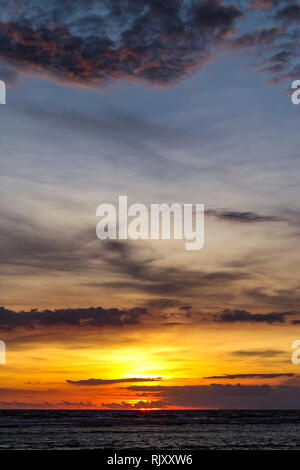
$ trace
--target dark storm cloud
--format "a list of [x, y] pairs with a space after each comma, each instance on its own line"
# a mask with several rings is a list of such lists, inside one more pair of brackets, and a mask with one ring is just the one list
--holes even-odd
[[[259, 69], [269, 72], [274, 81], [289, 76], [297, 67], [296, 59], [290, 61], [292, 49], [296, 47], [291, 26], [297, 26], [300, 16], [298, 3], [294, 1], [250, 0], [242, 2], [215, 0], [106, 0], [47, 1], [27, 0], [11, 2], [0, 0], [0, 56], [5, 61], [16, 65], [19, 70], [28, 69], [75, 82], [89, 84], [118, 79], [139, 79], [158, 84], [172, 84], [205, 64], [218, 53], [230, 49], [252, 53], [265, 64]], [[288, 56], [284, 70], [270, 64], [271, 55]], [[252, 30], [250, 24], [261, 25]]]
[[93, 379], [93, 378], [85, 380], [66, 380], [66, 383], [67, 382], [74, 385], [85, 386], [98, 386], [115, 384], [120, 383], [149, 382], [154, 382], [162, 380], [159, 376], [158, 378], [135, 378], [113, 379]]
[[187, 74], [192, 67], [203, 65], [232, 30], [237, 19], [241, 17], [241, 13], [234, 4], [226, 4], [220, 0], [167, 0], [163, 2], [159, 0], [122, 0], [80, 0], [62, 2], [58, 0], [47, 1], [25, 0], [19, 3], [0, 0], [0, 56], [23, 66], [28, 66], [80, 82], [96, 82], [110, 78], [137, 78], [159, 83], [169, 83]]
[[276, 14], [276, 18], [283, 20], [286, 22], [300, 22], [300, 4], [298, 3], [292, 3], [290, 4], [285, 6], [279, 10]]
[[248, 373], [250, 374], [225, 374], [222, 376], [212, 376], [202, 377], [205, 379], [250, 379], [254, 378], [265, 379], [270, 379], [284, 377], [293, 377], [297, 374], [291, 373], [280, 373], [266, 374], [260, 373], [254, 374]]
[[9, 331], [18, 328], [24, 328], [28, 329], [63, 326], [78, 327], [89, 327], [122, 326], [139, 324], [142, 318], [148, 311], [144, 308], [134, 308], [127, 310], [121, 310], [116, 308], [104, 309], [101, 307], [59, 309], [53, 310], [42, 310], [44, 311], [35, 310], [16, 312], [0, 306], [0, 330], [4, 330]]
[[134, 386], [128, 387], [128, 391], [141, 392], [136, 395], [142, 398], [153, 399], [157, 397], [161, 400], [165, 401], [169, 406], [178, 406], [192, 408], [202, 408], [241, 409], [300, 409], [300, 391], [299, 387], [293, 386], [270, 386], [266, 384], [261, 385], [221, 384], [211, 384], [209, 385], [179, 386]]
[[287, 321], [287, 317], [295, 315], [295, 312], [275, 312], [263, 314], [257, 314], [251, 313], [247, 311], [235, 309], [235, 310], [226, 309], [220, 314], [215, 316], [215, 321], [222, 323], [236, 323], [240, 322], [249, 323], [265, 323], [269, 324], [280, 323], [284, 323]]

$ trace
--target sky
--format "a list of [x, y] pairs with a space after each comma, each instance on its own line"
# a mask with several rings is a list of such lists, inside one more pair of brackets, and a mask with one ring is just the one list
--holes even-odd
[[[288, 0], [140, 0], [77, 0], [61, 2], [57, 0], [0, 0], [0, 77], [7, 85], [7, 105], [0, 105], [0, 297], [0, 339], [6, 342], [6, 365], [0, 365], [0, 408], [160, 409], [299, 408], [300, 367], [291, 363], [292, 342], [300, 338], [300, 285], [298, 273], [300, 240], [299, 179], [299, 108], [290, 102], [291, 81], [300, 79], [299, 45], [300, 3]], [[96, 207], [101, 203], [117, 203], [119, 195], [127, 195], [130, 203], [205, 203], [205, 244], [201, 251], [185, 251], [183, 240], [99, 240], [96, 236]]]

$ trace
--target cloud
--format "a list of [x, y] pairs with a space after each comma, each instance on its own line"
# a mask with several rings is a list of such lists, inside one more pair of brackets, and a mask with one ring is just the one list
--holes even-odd
[[[276, 0], [246, 0], [242, 2], [210, 0], [125, 0], [121, 2], [114, 0], [78, 0], [72, 3], [55, 0], [51, 2], [31, 0], [25, 0], [16, 9], [14, 2], [9, 3], [5, 0], [0, 0], [0, 59], [17, 67], [19, 71], [28, 70], [46, 74], [51, 77], [86, 85], [97, 84], [119, 79], [141, 80], [160, 85], [166, 85], [174, 83], [207, 64], [213, 58], [229, 49], [233, 51], [243, 51], [260, 59], [263, 64], [258, 69], [269, 73], [274, 82], [289, 77], [297, 68], [297, 60], [291, 60], [290, 52], [297, 49], [299, 32], [297, 28], [300, 16], [298, 3], [287, 0], [284, 6]], [[278, 68], [282, 62], [273, 64], [270, 54], [286, 55], [287, 59], [283, 68]], [[264, 24], [271, 24], [267, 29]]]
[[288, 219], [281, 217], [266, 215], [260, 215], [256, 213], [252, 212], [243, 212], [228, 210], [219, 210], [209, 209], [205, 211], [206, 215], [211, 216], [215, 218], [230, 222], [251, 223], [282, 222], [286, 222]]
[[135, 325], [140, 323], [142, 317], [147, 313], [147, 309], [143, 308], [134, 308], [127, 310], [121, 310], [117, 308], [105, 309], [101, 307], [59, 309], [53, 310], [46, 310], [40, 311], [35, 309], [28, 311], [24, 311], [16, 312], [0, 306], [0, 330], [5, 330], [9, 331], [18, 328], [24, 328], [29, 329], [61, 326], [80, 327], [94, 327], [117, 326]]
[[74, 385], [91, 386], [98, 386], [115, 384], [122, 383], [146, 382], [156, 382], [162, 380], [160, 379], [162, 378], [159, 377], [155, 378], [135, 378], [113, 379], [93, 379], [93, 378], [85, 380], [76, 380], [78, 381], [70, 380], [66, 380], [66, 383], [67, 382]]
[[[293, 0], [285, 0], [284, 2], [276, 0], [254, 0], [251, 4], [252, 10], [256, 8], [257, 12], [254, 24], [263, 26], [238, 35], [228, 41], [228, 48], [235, 50], [240, 50], [248, 54], [252, 54], [255, 59], [259, 59], [254, 64], [258, 71], [266, 73], [270, 76], [270, 82], [277, 83], [283, 80], [295, 78], [299, 69], [298, 55], [296, 51], [299, 49], [299, 38], [300, 8], [298, 3]], [[271, 24], [270, 28], [265, 28], [265, 23]], [[247, 15], [251, 14], [250, 8]]]
[[5, 409], [40, 409], [51, 408], [55, 407], [55, 405], [47, 402], [40, 403], [19, 401], [14, 401], [10, 402], [4, 401], [0, 401], [0, 408]]
[[[190, 292], [195, 289], [219, 286], [248, 278], [250, 274], [236, 270], [223, 270], [209, 271], [190, 269], [180, 265], [176, 266], [160, 265], [158, 257], [146, 242], [141, 248], [129, 241], [97, 240], [95, 233], [95, 225], [81, 231], [69, 231], [64, 229], [63, 233], [59, 230], [51, 229], [19, 214], [7, 214], [4, 209], [2, 218], [3, 226], [0, 235], [0, 261], [2, 268], [2, 276], [17, 268], [19, 274], [41, 275], [46, 273], [78, 274], [93, 275], [92, 281], [88, 280], [80, 285], [97, 288], [97, 287], [141, 292], [145, 294], [153, 294], [162, 297], [171, 295], [178, 296], [184, 292]], [[103, 280], [101, 276], [101, 272], [108, 273]], [[118, 281], [114, 280], [117, 273]]]
[[225, 5], [221, 0], [166, 0], [162, 2], [158, 0], [125, 0], [121, 2], [114, 0], [94, 0], [90, 1], [78, 0], [70, 4], [54, 0], [50, 3], [42, 0], [38, 3], [34, 0], [25, 0], [16, 9], [13, 3], [9, 4], [4, 0], [0, 0], [0, 26], [1, 30], [0, 55], [22, 67], [26, 66], [78, 82], [90, 83], [119, 78], [141, 79], [162, 84], [173, 82], [189, 73], [190, 69], [201, 66], [208, 61], [215, 50], [232, 31], [236, 21], [243, 15], [234, 4]]
[[272, 1], [273, 0], [252, 0], [252, 2], [251, 6], [254, 8], [263, 9], [267, 9], [271, 8], [273, 4]]
[[177, 386], [132, 386], [127, 389], [136, 392], [140, 392], [138, 396], [154, 399], [155, 397], [166, 402], [169, 407], [199, 408], [214, 409], [300, 409], [300, 391], [299, 387], [291, 386], [270, 386], [266, 384], [259, 385], [223, 384], [211, 384], [209, 385]]
[[298, 308], [300, 300], [300, 291], [299, 286], [295, 286], [291, 288], [274, 289], [270, 292], [260, 287], [249, 289], [244, 290], [243, 294], [247, 296], [252, 300], [259, 303], [272, 308], [281, 308], [289, 310], [299, 309]]
[[296, 4], [290, 4], [282, 8], [276, 13], [276, 17], [287, 22], [300, 22], [300, 7], [299, 3], [294, 3]]
[[220, 314], [215, 316], [215, 321], [222, 323], [234, 323], [238, 322], [251, 323], [265, 323], [269, 324], [280, 323], [285, 323], [287, 317], [295, 315], [295, 312], [275, 312], [263, 314], [253, 314], [247, 311], [241, 310], [234, 310], [226, 309]]
[[261, 52], [265, 51], [272, 50], [274, 46], [274, 42], [280, 37], [282, 33], [282, 29], [278, 26], [274, 26], [270, 28], [262, 28], [258, 30], [252, 32], [248, 32], [241, 35], [231, 40], [228, 45], [233, 48], [250, 50], [252, 49], [256, 49], [256, 51]]
[[133, 404], [124, 401], [120, 403], [113, 402], [111, 403], [102, 403], [102, 407], [104, 408], [116, 410], [126, 410], [145, 409], [162, 408], [166, 408], [168, 404], [168, 402], [163, 400], [158, 400], [154, 401], [139, 401]]
[[112, 272], [116, 271], [128, 277], [122, 281], [109, 281], [100, 284], [105, 287], [139, 291], [144, 293], [162, 296], [170, 295], [177, 296], [183, 293], [187, 293], [199, 288], [206, 289], [213, 288], [236, 281], [248, 278], [248, 274], [240, 271], [228, 270], [223, 270], [208, 272], [200, 270], [194, 270], [179, 266], [159, 266], [155, 263], [156, 259], [151, 257], [140, 259], [137, 250], [133, 248], [131, 244], [127, 242], [115, 241], [108, 241], [104, 244], [106, 249], [102, 251], [102, 259]]
[[0, 401], [0, 409], [16, 409], [20, 410], [27, 409], [45, 409], [68, 408], [97, 408], [96, 404], [89, 401], [85, 402], [81, 401], [73, 401], [62, 400], [61, 402], [51, 403], [46, 401], [42, 402], [16, 401], [9, 402], [5, 401]]
[[90, 401], [85, 402], [81, 401], [71, 401], [63, 400], [60, 402], [56, 403], [56, 406], [62, 407], [66, 406], [67, 407], [89, 407], [87, 408], [93, 407], [97, 408], [96, 407], [98, 406]]
[[15, 86], [18, 80], [18, 72], [15, 66], [5, 61], [1, 61], [0, 64], [0, 74], [1, 80], [5, 81], [6, 85], [9, 86]]
[[31, 273], [35, 271], [40, 274], [42, 272], [77, 272], [86, 270], [92, 264], [92, 260], [99, 257], [99, 252], [95, 238], [94, 226], [91, 230], [83, 230], [79, 233], [68, 235], [68, 230], [62, 231], [55, 229], [49, 229], [46, 225], [42, 225], [28, 216], [27, 218], [21, 214], [15, 213], [7, 213], [4, 207], [1, 207], [1, 213], [3, 225], [0, 235], [0, 262], [3, 268], [1, 272], [5, 274], [4, 267], [18, 267], [19, 271], [25, 274], [29, 272]]
[[[169, 264], [163, 255], [159, 255], [147, 241], [138, 245], [131, 241], [106, 240], [101, 241], [96, 238], [94, 220], [85, 230], [76, 230], [64, 224], [64, 231], [20, 214], [7, 214], [4, 207], [2, 217], [3, 224], [0, 236], [0, 258], [2, 283], [8, 282], [12, 274], [17, 274], [33, 280], [38, 276], [40, 278], [59, 275], [74, 286], [76, 291], [80, 289], [85, 292], [89, 290], [100, 295], [110, 295], [112, 291], [122, 297], [130, 293], [140, 293], [143, 297], [142, 304], [153, 311], [178, 305], [188, 306], [200, 288], [202, 296], [216, 299], [216, 287], [223, 306], [230, 287], [252, 277], [247, 266], [233, 266], [208, 269], [204, 267], [178, 263]], [[188, 317], [189, 309], [181, 309], [182, 316]], [[128, 306], [121, 303], [121, 309]], [[30, 307], [35, 305], [29, 300]], [[153, 302], [147, 303], [151, 298]]]
[[274, 349], [255, 349], [251, 350], [238, 350], [231, 353], [231, 355], [245, 357], [265, 357], [265, 358], [269, 357], [273, 357], [286, 354], [286, 351]]
[[296, 375], [297, 374], [291, 373], [278, 373], [264, 374], [262, 373], [254, 374], [248, 373], [250, 374], [225, 374], [222, 376], [212, 376], [202, 377], [205, 379], [250, 379], [248, 378], [270, 379], [284, 377], [292, 377]]

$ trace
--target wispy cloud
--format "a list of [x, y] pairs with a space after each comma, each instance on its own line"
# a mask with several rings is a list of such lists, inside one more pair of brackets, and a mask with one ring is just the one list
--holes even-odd
[[250, 349], [248, 350], [241, 350], [233, 351], [230, 355], [245, 357], [265, 357], [265, 358], [269, 357], [271, 358], [277, 356], [286, 354], [286, 351], [274, 349]]
[[282, 323], [286, 322], [288, 316], [289, 317], [295, 315], [295, 312], [274, 312], [262, 314], [252, 313], [242, 310], [234, 310], [226, 309], [220, 314], [215, 316], [215, 321], [222, 323], [235, 323], [239, 322], [250, 323], [268, 323], [266, 324]]
[[250, 373], [246, 374], [225, 374], [221, 376], [212, 376], [202, 377], [205, 379], [250, 379], [254, 378], [263, 379], [270, 379], [284, 377], [293, 377], [297, 374], [291, 373], [273, 373], [269, 374], [259, 373], [255, 374]]
[[72, 385], [93, 386], [98, 386], [115, 384], [122, 383], [146, 382], [156, 382], [161, 380], [160, 376], [157, 378], [133, 378], [105, 379], [93, 379], [93, 378], [85, 380], [66, 380], [66, 382], [72, 384]]
[[219, 219], [230, 222], [235, 222], [251, 224], [260, 223], [286, 222], [289, 220], [286, 218], [277, 216], [269, 215], [263, 215], [252, 212], [247, 211], [245, 212], [237, 211], [222, 209], [208, 209], [205, 211], [206, 215]]

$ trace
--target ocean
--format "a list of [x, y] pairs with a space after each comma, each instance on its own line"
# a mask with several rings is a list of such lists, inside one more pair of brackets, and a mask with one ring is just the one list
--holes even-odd
[[58, 410], [0, 410], [0, 449], [56, 450], [77, 449], [87, 450], [104, 449], [147, 449], [156, 450], [174, 449], [207, 450], [233, 450], [300, 449], [300, 411], [201, 411], [197, 410], [181, 411], [154, 411]]

